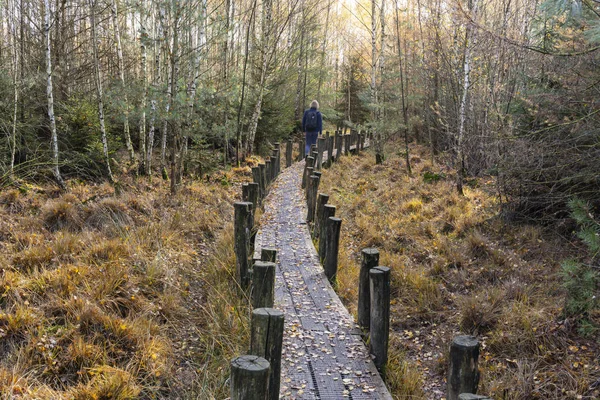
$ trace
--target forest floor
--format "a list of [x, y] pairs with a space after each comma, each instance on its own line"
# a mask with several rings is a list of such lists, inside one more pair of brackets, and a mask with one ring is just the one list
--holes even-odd
[[356, 315], [357, 287], [361, 248], [376, 247], [380, 252], [380, 264], [392, 268], [392, 313], [388, 383], [394, 397], [400, 399], [444, 399], [449, 342], [457, 334], [474, 334], [481, 342], [480, 368], [482, 373], [479, 392], [499, 399], [600, 399], [600, 371], [597, 342], [579, 336], [574, 322], [563, 317], [564, 294], [559, 273], [561, 260], [576, 255], [577, 248], [564, 237], [538, 226], [505, 222], [500, 216], [494, 177], [469, 180], [463, 198], [456, 194], [454, 173], [442, 164], [432, 165], [427, 150], [414, 145], [411, 149], [412, 175], [407, 175], [403, 154], [393, 154], [381, 165], [375, 165], [373, 154], [343, 158], [331, 168], [323, 171], [320, 192], [330, 194], [329, 203], [337, 206], [336, 215], [343, 219], [341, 241], [338, 293], [349, 310]]
[[235, 265], [233, 251], [233, 203], [241, 197], [241, 183], [250, 180], [250, 167], [245, 167], [214, 173], [208, 180], [186, 182], [176, 196], [169, 195], [169, 182], [121, 176], [122, 194], [116, 197], [111, 185], [68, 181], [68, 192], [62, 193], [51, 186], [38, 186], [22, 183], [19, 188], [4, 188], [0, 194], [0, 399], [125, 399], [140, 398], [197, 399], [226, 398], [229, 359], [245, 350], [249, 315], [247, 303], [239, 296], [232, 277]]

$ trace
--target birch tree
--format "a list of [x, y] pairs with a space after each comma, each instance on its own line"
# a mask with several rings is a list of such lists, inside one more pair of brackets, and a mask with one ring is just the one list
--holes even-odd
[[140, 171], [145, 172], [146, 170], [145, 164], [146, 164], [147, 151], [146, 147], [147, 143], [146, 132], [146, 112], [148, 92], [147, 65], [147, 44], [148, 40], [147, 27], [147, 4], [145, 0], [142, 0], [140, 6], [140, 67], [141, 75], [140, 82], [142, 90], [142, 97], [140, 107], [139, 138]]
[[[464, 175], [464, 162], [463, 145], [465, 133], [465, 123], [468, 97], [470, 86], [471, 61], [472, 33], [472, 27], [469, 21], [467, 21], [465, 31], [463, 51], [463, 68], [462, 93], [459, 108], [459, 123], [456, 141], [457, 173], [457, 191], [460, 195], [464, 195], [463, 189]], [[477, 12], [477, 0], [468, 0], [468, 9], [472, 14], [471, 18], [475, 19]]]
[[130, 162], [133, 163], [135, 159], [135, 155], [131, 140], [129, 122], [129, 107], [128, 96], [125, 84], [125, 69], [119, 24], [118, 19], [118, 11], [117, 0], [112, 0], [111, 5], [111, 14], [113, 25], [114, 38], [117, 49], [117, 61], [119, 77], [123, 89], [124, 115], [124, 122], [123, 131], [127, 150], [129, 154]]
[[104, 113], [102, 77], [98, 52], [98, 40], [96, 22], [96, 0], [89, 0], [91, 16], [92, 47], [93, 53], [93, 59], [97, 97], [97, 104], [101, 138], [106, 166], [106, 171], [110, 182], [114, 184], [115, 180], [111, 171], [107, 135], [106, 131]]
[[62, 190], [66, 190], [66, 185], [61, 175], [59, 165], [59, 157], [58, 140], [56, 124], [54, 112], [54, 101], [52, 75], [52, 67], [51, 44], [50, 32], [52, 25], [51, 17], [50, 0], [44, 0], [44, 27], [43, 27], [45, 47], [46, 69], [46, 96], [47, 100], [48, 116], [51, 134], [51, 142], [53, 169], [53, 173], [56, 181]]

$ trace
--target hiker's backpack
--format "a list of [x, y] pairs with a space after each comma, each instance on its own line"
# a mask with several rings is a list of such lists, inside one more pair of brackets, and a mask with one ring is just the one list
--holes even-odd
[[307, 115], [305, 127], [306, 131], [315, 131], [318, 129], [317, 116], [317, 111], [312, 109], [310, 109], [307, 113]]

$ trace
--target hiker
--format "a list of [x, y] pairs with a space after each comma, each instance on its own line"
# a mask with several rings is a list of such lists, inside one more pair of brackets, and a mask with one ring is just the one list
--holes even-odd
[[318, 135], [322, 133], [322, 114], [318, 111], [319, 107], [319, 104], [316, 99], [311, 102], [311, 107], [304, 112], [302, 123], [302, 129], [305, 134], [306, 141], [305, 152], [306, 155], [309, 155], [311, 145], [316, 144]]

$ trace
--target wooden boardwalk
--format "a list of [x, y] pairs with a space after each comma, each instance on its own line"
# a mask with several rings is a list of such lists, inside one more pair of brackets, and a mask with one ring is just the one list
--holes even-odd
[[280, 399], [392, 399], [386, 387], [372, 362], [367, 349], [360, 337], [360, 332], [353, 319], [336, 295], [324, 274], [305, 222], [306, 215], [305, 196], [300, 186], [304, 162], [299, 162], [284, 170], [272, 185], [265, 203], [265, 210], [255, 244], [256, 254], [260, 255], [260, 248], [275, 248], [277, 252], [276, 291], [275, 307], [283, 311], [285, 315], [285, 325], [282, 364]]

